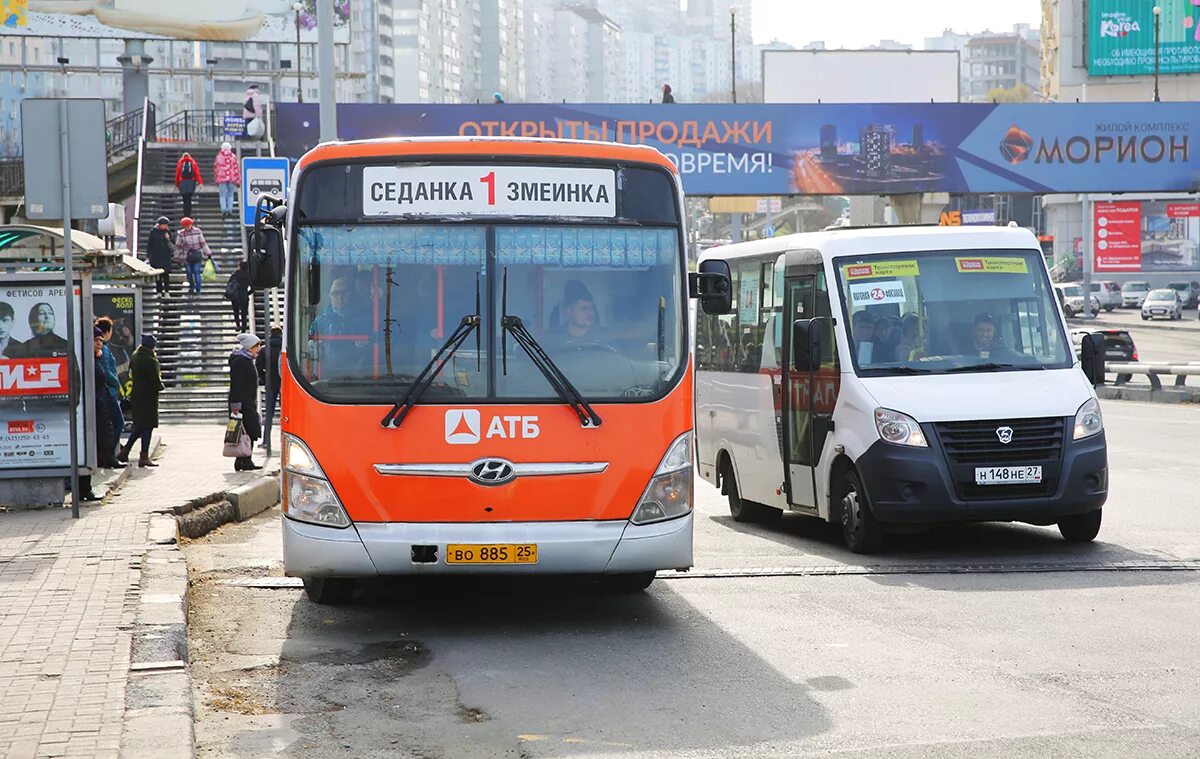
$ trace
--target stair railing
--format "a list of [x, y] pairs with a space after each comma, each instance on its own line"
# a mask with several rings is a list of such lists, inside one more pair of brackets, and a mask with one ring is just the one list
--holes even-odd
[[135, 204], [132, 222], [132, 238], [130, 242], [131, 255], [137, 258], [141, 238], [140, 233], [141, 223], [143, 179], [146, 144], [147, 140], [153, 140], [156, 127], [155, 120], [155, 105], [146, 97], [141, 112], [141, 131], [136, 143], [137, 151], [137, 167], [136, 171]]

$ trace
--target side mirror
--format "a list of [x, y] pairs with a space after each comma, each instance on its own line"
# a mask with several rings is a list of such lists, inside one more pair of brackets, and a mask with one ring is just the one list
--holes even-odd
[[280, 286], [283, 280], [285, 265], [283, 234], [280, 229], [260, 223], [250, 234], [248, 241], [250, 250], [247, 259], [252, 288], [256, 291], [266, 290]]
[[733, 297], [730, 270], [727, 262], [717, 259], [711, 259], [700, 263], [698, 272], [689, 273], [689, 297], [699, 298], [702, 310], [708, 315], [722, 315], [731, 313], [733, 309]]
[[1105, 358], [1103, 337], [1093, 334], [1087, 334], [1082, 337], [1080, 353], [1081, 367], [1086, 377], [1093, 386], [1103, 385], [1105, 381]]
[[818, 319], [801, 319], [793, 322], [791, 351], [792, 355], [792, 366], [796, 372], [812, 372], [820, 369], [822, 352], [820, 323]]

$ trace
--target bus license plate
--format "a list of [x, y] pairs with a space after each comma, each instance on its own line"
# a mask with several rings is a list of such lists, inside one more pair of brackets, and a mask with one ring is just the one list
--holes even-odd
[[504, 564], [537, 564], [537, 544], [448, 544], [446, 551], [446, 564], [468, 564], [481, 565]]
[[976, 467], [975, 472], [976, 485], [1036, 484], [1042, 482], [1042, 466], [1019, 466], [1017, 467]]

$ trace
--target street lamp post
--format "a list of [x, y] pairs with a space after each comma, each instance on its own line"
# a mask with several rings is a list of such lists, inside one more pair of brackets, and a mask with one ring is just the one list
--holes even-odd
[[1154, 102], [1160, 102], [1159, 84], [1160, 62], [1160, 36], [1161, 16], [1162, 10], [1160, 6], [1156, 5], [1153, 7], [1154, 21], [1154, 38], [1155, 48], [1154, 71]]
[[295, 2], [292, 7], [295, 13], [296, 47], [297, 99], [299, 103], [303, 103], [302, 72], [301, 57], [301, 33], [300, 14], [304, 7], [301, 2]]

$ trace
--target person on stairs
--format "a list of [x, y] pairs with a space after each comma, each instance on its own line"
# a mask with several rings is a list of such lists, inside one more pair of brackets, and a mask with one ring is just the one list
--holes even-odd
[[148, 255], [148, 263], [153, 267], [163, 271], [155, 280], [155, 287], [157, 295], [166, 298], [169, 292], [170, 276], [175, 248], [174, 237], [169, 227], [170, 220], [165, 216], [159, 216], [154, 227], [150, 233], [147, 247]]
[[238, 267], [230, 277], [225, 289], [225, 298], [230, 301], [237, 332], [241, 333], [249, 331], [248, 313], [251, 296], [251, 281], [246, 260], [244, 260], [239, 263]]
[[183, 207], [182, 216], [187, 217], [192, 215], [192, 196], [203, 183], [198, 164], [189, 152], [184, 152], [176, 165], [175, 176], [175, 185], [181, 196]]
[[189, 291], [194, 294], [200, 294], [202, 285], [202, 276], [205, 260], [212, 260], [212, 253], [201, 230], [190, 217], [184, 217], [181, 221], [182, 228], [176, 239], [176, 259], [182, 261], [186, 268], [189, 287]]
[[[228, 398], [230, 413], [241, 413], [244, 428], [252, 443], [262, 437], [261, 423], [258, 410], [258, 373], [254, 362], [261, 348], [261, 339], [256, 335], [244, 333], [236, 336], [238, 347], [230, 354], [229, 361], [230, 388]], [[234, 471], [249, 471], [263, 468], [254, 464], [250, 456], [235, 458]]]
[[140, 440], [141, 446], [138, 467], [158, 467], [150, 458], [150, 448], [153, 431], [159, 425], [159, 395], [165, 388], [161, 375], [161, 365], [155, 351], [157, 343], [155, 336], [146, 333], [142, 338], [140, 347], [134, 352], [130, 365], [130, 372], [133, 383], [131, 406], [133, 429], [128, 440], [118, 455], [118, 461], [127, 462], [134, 443]]
[[108, 316], [95, 319], [94, 325], [101, 335], [101, 359], [100, 364], [103, 370], [103, 382], [105, 390], [103, 398], [98, 401], [107, 404], [107, 418], [111, 428], [111, 445], [107, 448], [97, 448], [97, 459], [100, 466], [112, 469], [125, 468], [125, 464], [116, 459], [116, 448], [124, 431], [124, 419], [120, 404], [121, 385], [118, 374], [116, 361], [108, 345], [113, 335], [113, 322]]
[[232, 217], [236, 215], [234, 210], [236, 189], [241, 185], [241, 174], [237, 156], [232, 150], [231, 143], [224, 141], [214, 163], [214, 180], [217, 184], [219, 189], [220, 209], [222, 218]]

